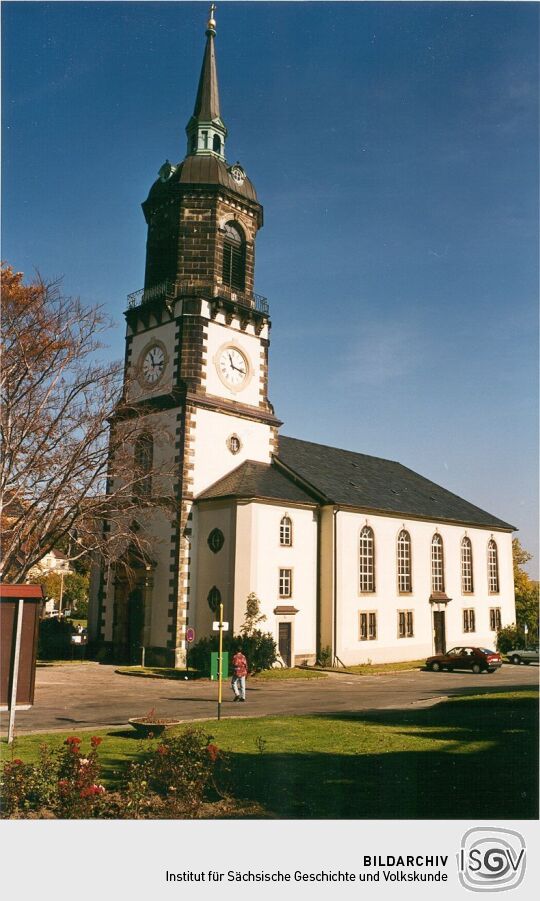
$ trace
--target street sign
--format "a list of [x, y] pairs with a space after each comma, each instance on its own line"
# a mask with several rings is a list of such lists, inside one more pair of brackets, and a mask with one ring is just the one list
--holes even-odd
[[229, 629], [229, 624], [228, 622], [224, 622], [220, 623], [219, 621], [214, 621], [212, 625], [213, 631], [220, 631], [220, 629], [225, 631]]
[[186, 640], [189, 644], [195, 640], [195, 629], [191, 627], [190, 627], [186, 629]]

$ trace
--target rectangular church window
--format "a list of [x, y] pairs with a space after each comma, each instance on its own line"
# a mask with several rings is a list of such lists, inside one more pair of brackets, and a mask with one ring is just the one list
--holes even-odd
[[279, 594], [280, 598], [288, 598], [292, 597], [292, 569], [279, 569]]
[[398, 638], [414, 637], [414, 628], [413, 611], [398, 611]]
[[463, 629], [464, 633], [475, 632], [475, 612], [473, 608], [463, 609]]
[[359, 640], [363, 641], [368, 640], [376, 640], [377, 636], [377, 615], [376, 611], [360, 611], [359, 616]]

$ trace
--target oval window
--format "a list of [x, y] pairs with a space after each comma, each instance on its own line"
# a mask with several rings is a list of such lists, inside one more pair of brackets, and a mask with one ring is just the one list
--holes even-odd
[[218, 553], [224, 545], [224, 536], [221, 530], [216, 528], [211, 531], [208, 537], [207, 542], [209, 547], [213, 553]]

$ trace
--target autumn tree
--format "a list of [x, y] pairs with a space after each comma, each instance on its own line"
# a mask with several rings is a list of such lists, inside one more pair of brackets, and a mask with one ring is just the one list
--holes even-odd
[[514, 538], [512, 543], [516, 612], [517, 625], [522, 628], [526, 624], [528, 628], [529, 640], [535, 640], [538, 635], [539, 603], [539, 583], [531, 579], [523, 566], [532, 559], [532, 554], [522, 547], [519, 539]]
[[[119, 362], [100, 362], [103, 337], [112, 324], [102, 308], [83, 305], [79, 299], [63, 295], [60, 282], [46, 282], [39, 276], [26, 285], [21, 274], [3, 265], [3, 350], [0, 374], [0, 438], [3, 446], [0, 462], [0, 519], [3, 535], [0, 561], [2, 581], [23, 581], [48, 551], [61, 546], [74, 562], [93, 552], [114, 561], [128, 544], [142, 545], [145, 540], [144, 529], [132, 526], [142, 507], [155, 505], [155, 499], [146, 491], [151, 472], [140, 473], [133, 465], [133, 446], [141, 427], [140, 410], [130, 410], [121, 395], [123, 367]], [[109, 460], [113, 459], [121, 478], [110, 479]], [[103, 521], [116, 523], [106, 536], [103, 531]], [[160, 503], [171, 503], [162, 493]], [[108, 426], [112, 414], [115, 428]]]

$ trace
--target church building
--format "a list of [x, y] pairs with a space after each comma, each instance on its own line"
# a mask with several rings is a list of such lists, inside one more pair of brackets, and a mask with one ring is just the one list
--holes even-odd
[[457, 645], [494, 647], [497, 628], [515, 621], [511, 539], [513, 527], [396, 462], [284, 436], [269, 397], [270, 310], [267, 299], [255, 293], [255, 244], [264, 214], [252, 181], [241, 164], [226, 162], [227, 129], [221, 115], [215, 54], [216, 23], [211, 12], [194, 111], [187, 125], [187, 153], [179, 164], [164, 163], [142, 206], [148, 229], [144, 288], [128, 297], [124, 400], [135, 413], [138, 434], [133, 447], [134, 467], [149, 473], [138, 489], [147, 496], [161, 492], [151, 468], [162, 462], [171, 474], [176, 509], [144, 509], [136, 525], [151, 537], [151, 552], [135, 566], [136, 584], [112, 565], [96, 578], [90, 613], [90, 636], [118, 661], [140, 662], [140, 649], [144, 646], [146, 664], [184, 667], [188, 629], [199, 639], [210, 635], [220, 602], [232, 633], [237, 633], [244, 619], [248, 594], [255, 592], [284, 664], [313, 663], [321, 654], [343, 664], [415, 660]]

